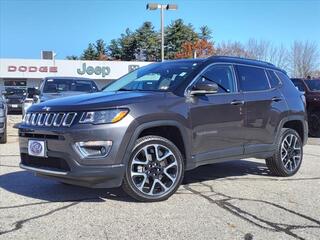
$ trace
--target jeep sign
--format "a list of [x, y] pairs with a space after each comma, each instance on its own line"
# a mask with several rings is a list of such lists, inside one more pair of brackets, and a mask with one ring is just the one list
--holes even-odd
[[77, 71], [78, 74], [81, 75], [87, 74], [90, 75], [94, 75], [92, 74], [98, 75], [102, 75], [100, 76], [104, 77], [110, 74], [110, 67], [106, 66], [97, 66], [95, 67], [91, 66], [87, 66], [86, 63], [83, 63], [82, 65], [82, 69], [78, 68]]

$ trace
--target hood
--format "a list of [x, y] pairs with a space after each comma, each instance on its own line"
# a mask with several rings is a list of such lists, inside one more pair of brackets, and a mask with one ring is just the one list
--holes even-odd
[[103, 92], [93, 93], [61, 98], [50, 100], [37, 104], [32, 105], [29, 111], [43, 111], [43, 108], [50, 108], [49, 112], [50, 111], [79, 111], [98, 110], [115, 107], [129, 105], [135, 103], [148, 101], [160, 99], [165, 97], [165, 93], [161, 92], [144, 92], [134, 91], [132, 92]]
[[43, 102], [49, 100], [65, 97], [78, 95], [85, 94], [86, 94], [85, 92], [73, 91], [67, 91], [65, 92], [49, 93], [42, 93], [40, 97], [41, 102]]

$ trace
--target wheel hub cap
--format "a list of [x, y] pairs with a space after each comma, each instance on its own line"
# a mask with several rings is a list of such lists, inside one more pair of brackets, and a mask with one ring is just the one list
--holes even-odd
[[285, 167], [287, 171], [295, 171], [299, 166], [302, 156], [302, 146], [300, 141], [297, 136], [293, 135], [294, 134], [289, 134], [284, 138], [282, 143], [281, 146], [281, 159], [284, 167]]
[[176, 158], [170, 149], [163, 145], [159, 144], [150, 144], [140, 149], [135, 155], [132, 161], [131, 166], [131, 178], [136, 188], [143, 193], [151, 196], [158, 195], [162, 195], [170, 190], [175, 185], [177, 178], [178, 170], [179, 170]]

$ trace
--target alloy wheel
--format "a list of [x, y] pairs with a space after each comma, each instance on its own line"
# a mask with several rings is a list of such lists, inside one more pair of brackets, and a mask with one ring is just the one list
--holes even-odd
[[141, 148], [134, 156], [131, 162], [130, 171], [130, 176], [133, 183], [137, 190], [144, 194], [151, 196], [160, 196], [165, 194], [169, 191], [175, 186], [178, 179], [179, 167], [176, 157], [171, 150], [167, 147], [161, 144], [150, 144]]
[[302, 145], [298, 137], [293, 134], [288, 134], [283, 140], [281, 146], [281, 160], [285, 169], [290, 172], [294, 171], [299, 167], [302, 156]]

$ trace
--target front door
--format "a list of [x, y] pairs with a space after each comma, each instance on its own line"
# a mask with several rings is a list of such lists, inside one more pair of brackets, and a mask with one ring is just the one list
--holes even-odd
[[219, 87], [218, 93], [199, 96], [193, 96], [189, 98], [190, 114], [190, 118], [193, 134], [192, 141], [193, 139], [193, 147], [192, 151], [196, 161], [198, 162], [211, 160], [217, 158], [221, 158], [233, 156], [238, 156], [243, 154], [243, 138], [244, 134], [243, 130], [244, 122], [244, 103], [243, 94], [238, 91], [233, 66], [228, 64], [213, 64], [206, 69], [199, 77], [196, 81], [211, 81], [217, 83]]

